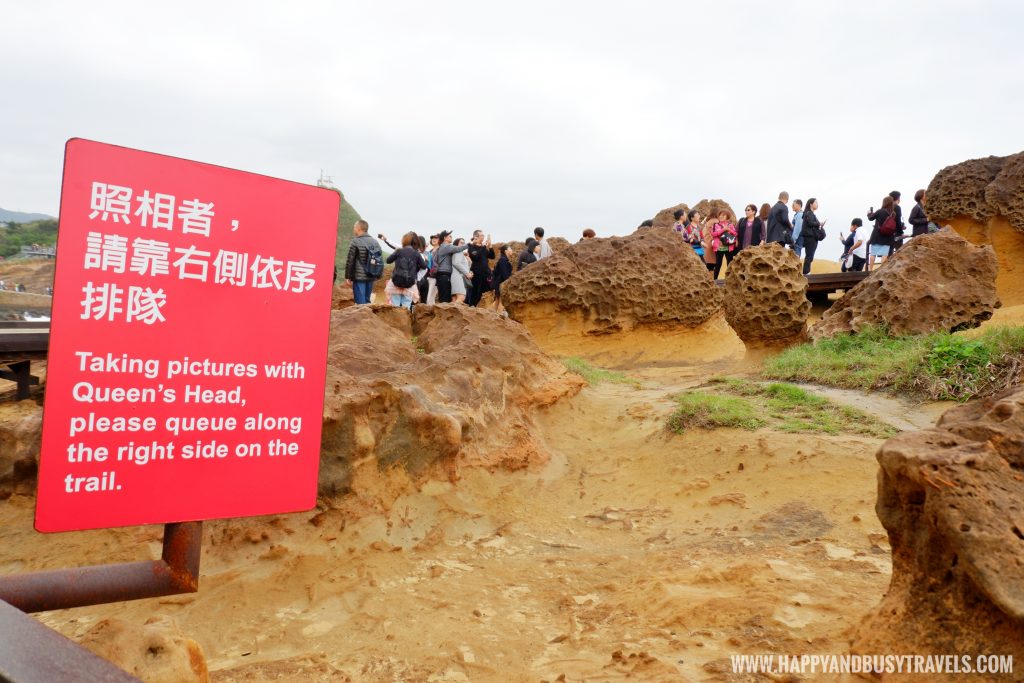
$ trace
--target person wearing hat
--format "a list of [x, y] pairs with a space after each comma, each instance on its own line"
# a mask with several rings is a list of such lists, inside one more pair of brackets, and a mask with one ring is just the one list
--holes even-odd
[[422, 300], [428, 304], [432, 304], [436, 303], [437, 290], [436, 281], [436, 269], [433, 268], [435, 253], [440, 242], [438, 234], [434, 234], [429, 236], [429, 244], [424, 255], [427, 261], [427, 275], [426, 277], [428, 290], [426, 298]]
[[444, 229], [438, 236], [440, 244], [433, 253], [436, 270], [437, 303], [451, 303], [452, 297], [451, 281], [453, 266], [452, 255], [464, 251], [468, 248], [468, 244], [463, 244], [457, 247], [452, 245], [452, 232]]

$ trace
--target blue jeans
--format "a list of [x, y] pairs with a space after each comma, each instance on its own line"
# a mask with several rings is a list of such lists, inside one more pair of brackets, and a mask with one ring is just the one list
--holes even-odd
[[373, 286], [373, 280], [354, 280], [352, 284], [355, 304], [369, 304]]
[[396, 307], [400, 307], [411, 308], [413, 302], [411, 296], [396, 294], [391, 294], [390, 297], [392, 305]]

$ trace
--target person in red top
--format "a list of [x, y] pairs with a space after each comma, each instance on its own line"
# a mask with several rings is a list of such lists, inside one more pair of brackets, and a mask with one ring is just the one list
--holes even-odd
[[731, 262], [736, 252], [738, 232], [736, 226], [730, 221], [730, 213], [724, 209], [718, 212], [718, 220], [712, 228], [712, 249], [715, 253], [714, 279], [718, 279], [722, 267], [723, 261]]

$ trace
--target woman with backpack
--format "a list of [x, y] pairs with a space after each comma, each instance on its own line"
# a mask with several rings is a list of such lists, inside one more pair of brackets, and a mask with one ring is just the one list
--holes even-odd
[[392, 306], [411, 308], [414, 303], [419, 301], [419, 291], [417, 285], [417, 273], [426, 267], [425, 261], [417, 249], [419, 242], [418, 236], [413, 232], [407, 232], [402, 239], [402, 247], [391, 253], [386, 259], [386, 263], [394, 263], [394, 268], [391, 276], [385, 286], [385, 295], [389, 296]]
[[876, 212], [872, 206], [866, 217], [875, 223], [869, 241], [869, 258], [867, 266], [868, 272], [874, 266], [876, 259], [887, 259], [895, 243], [895, 237], [898, 227], [896, 215], [894, 211], [894, 199], [888, 195], [883, 198], [881, 208]]
[[820, 222], [815, 213], [818, 207], [817, 198], [809, 198], [803, 212], [801, 232], [804, 254], [803, 275], [809, 275], [818, 243], [825, 238], [824, 222]]
[[504, 309], [500, 299], [500, 288], [502, 283], [506, 281], [511, 277], [513, 272], [511, 263], [508, 257], [508, 244], [502, 244], [499, 249], [499, 257], [492, 274], [492, 283], [494, 294], [494, 311], [500, 312]]
[[718, 221], [713, 226], [711, 231], [712, 241], [711, 247], [715, 254], [714, 279], [718, 279], [724, 261], [731, 262], [735, 254], [737, 243], [738, 233], [735, 225], [730, 221], [730, 211], [723, 209], [718, 212]]

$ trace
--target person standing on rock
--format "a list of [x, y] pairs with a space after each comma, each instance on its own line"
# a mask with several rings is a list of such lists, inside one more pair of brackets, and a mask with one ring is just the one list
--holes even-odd
[[928, 234], [928, 225], [929, 221], [926, 213], [924, 207], [926, 200], [926, 192], [923, 188], [915, 193], [914, 198], [916, 203], [911, 212], [908, 221], [912, 228], [912, 237], [916, 237], [920, 235]]
[[436, 251], [440, 241], [439, 235], [431, 235], [429, 239], [429, 245], [426, 251], [428, 292], [425, 300], [427, 304], [432, 304], [436, 303], [437, 294], [436, 275]]
[[734, 256], [738, 238], [738, 233], [735, 225], [731, 222], [729, 210], [719, 210], [718, 220], [712, 228], [712, 244], [716, 258], [714, 270], [714, 279], [718, 279], [724, 261], [730, 263]]
[[852, 265], [848, 267], [847, 271], [861, 272], [864, 268], [867, 258], [867, 240], [862, 228], [863, 222], [859, 217], [853, 219], [850, 228], [851, 232], [848, 239], [852, 240], [851, 244], [848, 251], [852, 260]]
[[824, 222], [820, 222], [815, 213], [818, 207], [817, 198], [809, 198], [807, 208], [803, 211], [802, 224], [802, 233], [805, 255], [803, 269], [803, 275], [809, 275], [811, 267], [818, 244], [825, 236]]
[[425, 269], [425, 262], [416, 247], [420, 242], [415, 232], [408, 232], [403, 237], [401, 242], [402, 246], [387, 257], [386, 263], [395, 263], [391, 278], [386, 282], [385, 293], [390, 299], [392, 306], [399, 307], [411, 308], [414, 303], [419, 301], [419, 291], [416, 285], [416, 277], [419, 271]]
[[534, 230], [534, 237], [540, 246], [540, 251], [537, 260], [550, 257], [553, 253], [551, 248], [544, 236], [545, 232], [543, 227], [536, 227]]
[[468, 246], [464, 244], [460, 246], [452, 246], [452, 233], [448, 230], [444, 230], [438, 235], [439, 245], [434, 251], [434, 267], [436, 267], [437, 303], [451, 303], [453, 289], [452, 285], [453, 263], [453, 255], [466, 250]]
[[759, 217], [757, 215], [757, 208], [754, 204], [749, 204], [745, 207], [744, 216], [737, 224], [738, 239], [737, 251], [753, 246], [761, 244], [763, 227]]
[[874, 221], [874, 227], [869, 238], [869, 258], [866, 270], [871, 271], [877, 261], [888, 259], [893, 250], [898, 224], [894, 209], [894, 199], [890, 194], [883, 198], [881, 209], [876, 212], [872, 206], [867, 215], [868, 219]]
[[537, 240], [530, 238], [526, 240], [524, 249], [520, 254], [517, 261], [516, 270], [517, 272], [522, 270], [527, 266], [537, 261], [537, 257], [535, 251], [538, 245]]
[[758, 214], [758, 216], [762, 224], [762, 228], [761, 243], [768, 244], [767, 235], [767, 228], [772, 206], [766, 202], [761, 205]]
[[475, 230], [468, 251], [472, 274], [472, 286], [467, 297], [467, 304], [474, 307], [478, 305], [483, 293], [487, 290], [487, 284], [491, 276], [489, 260], [494, 259], [495, 254], [491, 245], [491, 240], [489, 234], [485, 241], [483, 230]]
[[802, 256], [802, 251], [804, 246], [802, 229], [803, 211], [803, 202], [799, 199], [795, 199], [792, 204], [793, 214], [792, 220], [794, 241], [793, 245], [793, 249], [798, 258]]
[[687, 212], [682, 212], [682, 210], [677, 210], [674, 214], [678, 219], [684, 219], [680, 225], [680, 231], [682, 239], [693, 248], [695, 254], [703, 259], [704, 255], [703, 238], [700, 227], [700, 221], [701, 217], [699, 213], [696, 209], [691, 209]]
[[894, 190], [888, 194], [893, 200], [893, 207], [896, 223], [896, 233], [893, 240], [893, 245], [890, 250], [889, 255], [902, 247], [905, 231], [905, 225], [902, 218], [902, 211], [900, 206], [901, 192]]
[[501, 313], [504, 309], [501, 299], [500, 287], [502, 283], [506, 281], [511, 277], [513, 272], [511, 263], [508, 257], [508, 244], [503, 244], [499, 249], [499, 256], [492, 275], [492, 283], [494, 295], [494, 311]]
[[417, 286], [420, 302], [426, 302], [429, 294], [429, 278], [428, 280], [429, 265], [426, 239], [421, 235], [417, 234], [415, 247], [418, 253], [423, 260], [423, 267], [417, 274]]
[[375, 278], [372, 273], [375, 264], [369, 262], [374, 259], [380, 259], [383, 266], [381, 248], [378, 242], [371, 236], [367, 234], [369, 226], [366, 220], [357, 220], [353, 227], [353, 238], [350, 243], [345, 266], [345, 279], [346, 285], [352, 286], [355, 305], [369, 304]]
[[[470, 262], [466, 255], [466, 251], [452, 254], [452, 264], [453, 268], [451, 281], [452, 303], [465, 303], [468, 291], [472, 289], [472, 279], [473, 275]], [[462, 238], [458, 238], [453, 243], [455, 247], [459, 247], [468, 248], [466, 241]]]
[[786, 203], [789, 199], [788, 192], [784, 191], [779, 194], [778, 202], [773, 206], [769, 215], [767, 229], [767, 242], [780, 244], [784, 246], [793, 246], [793, 226], [789, 218], [788, 208]]

